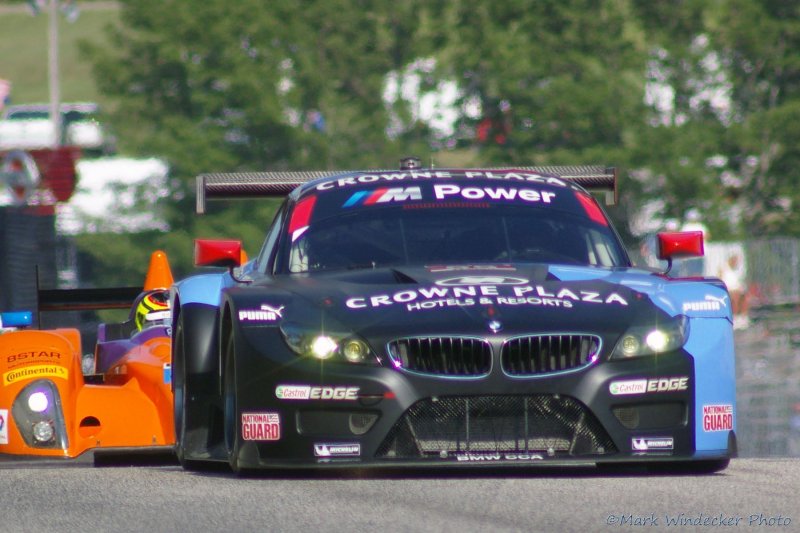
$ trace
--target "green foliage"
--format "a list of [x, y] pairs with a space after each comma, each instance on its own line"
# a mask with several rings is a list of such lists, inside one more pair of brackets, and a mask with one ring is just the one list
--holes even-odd
[[665, 197], [668, 213], [680, 220], [691, 206], [699, 208], [718, 239], [799, 234], [797, 206], [800, 201], [800, 176], [797, 172], [799, 137], [797, 109], [800, 104], [800, 7], [797, 3], [768, 0], [637, 2], [638, 12], [652, 34], [651, 44], [658, 57], [658, 72], [675, 91], [672, 112], [654, 119], [661, 122], [658, 127], [647, 130], [647, 136], [662, 156], [656, 156], [643, 145], [636, 162], [658, 178], [659, 187], [651, 187], [650, 197]]
[[800, 200], [800, 176], [797, 171], [800, 154], [800, 128], [798, 124], [800, 104], [800, 6], [796, 2], [758, 1], [735, 0], [724, 4], [712, 21], [716, 46], [729, 69], [734, 106], [730, 142], [732, 146], [731, 169], [742, 177], [741, 193], [751, 208], [745, 213], [744, 222], [750, 235], [798, 234], [798, 204]]
[[[411, 1], [394, 6], [381, 2], [320, 1], [307, 3], [243, 1], [169, 2], [137, 1], [122, 2], [121, 24], [110, 30], [111, 47], [85, 42], [82, 53], [92, 60], [100, 89], [117, 103], [113, 123], [124, 152], [165, 157], [176, 180], [163, 212], [171, 230], [166, 243], [190, 250], [192, 236], [244, 238], [246, 248], [255, 254], [276, 203], [230, 203], [225, 210], [214, 208], [204, 218], [194, 215], [193, 178], [202, 172], [290, 168], [355, 168], [382, 165], [405, 154], [383, 135], [389, 118], [381, 96], [387, 71], [401, 67], [416, 55]], [[80, 249], [106, 260], [92, 238], [78, 239]], [[170, 253], [180, 272], [191, 268], [184, 251]], [[142, 253], [131, 237], [131, 256]], [[309, 119], [315, 116], [324, 118], [324, 128]]]
[[[203, 172], [294, 168], [303, 169], [384, 167], [411, 153], [441, 165], [610, 163], [621, 168], [621, 203], [611, 211], [621, 230], [646, 201], [662, 206], [657, 217], [684, 221], [690, 211], [700, 212], [714, 239], [727, 239], [753, 235], [800, 234], [800, 175], [800, 15], [798, 3], [773, 0], [509, 0], [502, 2], [472, 0], [387, 2], [378, 0], [240, 1], [122, 0], [118, 24], [112, 27], [104, 41], [87, 40], [81, 48], [103, 97], [114, 103], [113, 125], [124, 152], [166, 158], [174, 180], [159, 209], [172, 229], [166, 234], [79, 237], [79, 243], [105, 277], [132, 275], [152, 247], [164, 247], [181, 275], [190, 271], [193, 237], [242, 237], [250, 254], [256, 254], [277, 202], [233, 202], [214, 206], [204, 218], [194, 215], [193, 177]], [[454, 139], [439, 140], [407, 101], [384, 102], [386, 78], [420, 59], [435, 59], [435, 68], [421, 79], [423, 90], [454, 81], [460, 89], [460, 128]], [[143, 199], [139, 209], [152, 209]]]
[[615, 152], [624, 147], [627, 132], [640, 121], [643, 110], [643, 80], [641, 74], [645, 55], [639, 44], [639, 31], [634, 20], [630, 20], [625, 2], [534, 0], [489, 3], [478, 0], [463, 0], [446, 4], [441, 16], [448, 23], [440, 27], [444, 44], [442, 55], [453, 76], [461, 80], [465, 87], [465, 99], [478, 98], [484, 110], [483, 117], [505, 124], [509, 131], [508, 140], [486, 151], [486, 156], [498, 162], [574, 163], [583, 152], [601, 147]]

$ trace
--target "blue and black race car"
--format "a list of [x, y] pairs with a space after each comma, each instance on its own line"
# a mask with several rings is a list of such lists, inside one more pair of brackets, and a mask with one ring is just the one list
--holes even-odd
[[[593, 192], [615, 198], [616, 171], [601, 167], [562, 167], [427, 169], [411, 158], [394, 171], [278, 172], [203, 175], [198, 178], [198, 211], [204, 211], [206, 199], [285, 195], [257, 257], [243, 264], [239, 241], [196, 241], [196, 261], [199, 266], [228, 267], [184, 279], [173, 286], [173, 380], [178, 458], [187, 469], [224, 461], [236, 472], [261, 468], [320, 466], [575, 465], [633, 463], [687, 467], [704, 473], [724, 469], [736, 451], [734, 346], [729, 295], [719, 279], [673, 279], [667, 273], [635, 268]], [[702, 232], [659, 234], [661, 259], [703, 255]]]

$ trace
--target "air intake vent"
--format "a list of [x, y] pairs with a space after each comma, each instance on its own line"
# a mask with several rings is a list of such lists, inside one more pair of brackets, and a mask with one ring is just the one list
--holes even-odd
[[598, 456], [617, 452], [613, 442], [600, 423], [584, 405], [573, 398], [555, 395], [442, 397], [422, 399], [409, 408], [390, 431], [377, 452], [376, 457], [390, 459], [439, 459], [452, 453], [471, 452], [487, 452], [538, 453], [559, 457]]
[[565, 334], [550, 334], [514, 338], [505, 342], [502, 348], [501, 357], [503, 370], [508, 374], [514, 376], [526, 376], [546, 374], [578, 368], [590, 364], [595, 361], [600, 352], [601, 344], [601, 339], [593, 335]]
[[415, 337], [393, 340], [388, 345], [388, 351], [395, 367], [409, 371], [434, 375], [458, 377], [470, 377], [487, 375], [491, 370], [492, 352], [490, 344], [482, 339], [467, 337]]

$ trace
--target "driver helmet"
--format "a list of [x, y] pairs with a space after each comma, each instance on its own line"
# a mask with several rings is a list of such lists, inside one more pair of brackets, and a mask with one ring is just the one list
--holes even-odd
[[169, 299], [170, 294], [168, 290], [157, 290], [146, 293], [137, 306], [135, 312], [134, 320], [138, 331], [158, 325], [164, 325], [168, 324], [171, 318]]

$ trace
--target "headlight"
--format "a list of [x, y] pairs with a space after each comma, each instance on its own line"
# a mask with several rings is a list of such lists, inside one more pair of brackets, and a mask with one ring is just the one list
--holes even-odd
[[349, 362], [356, 363], [364, 362], [369, 355], [369, 348], [366, 343], [358, 339], [351, 338], [346, 340], [342, 344], [342, 353]]
[[328, 360], [361, 364], [377, 364], [377, 359], [370, 349], [367, 343], [353, 334], [340, 331], [323, 331], [319, 328], [311, 328], [292, 323], [283, 322], [280, 327], [281, 332], [287, 345], [298, 355], [315, 358], [319, 360]]
[[315, 357], [322, 360], [327, 359], [334, 355], [338, 347], [338, 343], [332, 337], [325, 335], [321, 335], [314, 337], [310, 344], [310, 353]]
[[34, 392], [28, 396], [28, 406], [31, 411], [38, 413], [44, 412], [49, 407], [50, 401], [46, 393], [42, 391]]
[[68, 445], [64, 417], [59, 393], [57, 388], [50, 380], [41, 379], [30, 383], [20, 391], [13, 404], [12, 411], [15, 424], [27, 445], [31, 447], [57, 449], [66, 449]]
[[612, 358], [619, 359], [658, 354], [673, 351], [682, 347], [687, 341], [689, 334], [689, 321], [685, 315], [679, 315], [662, 323], [645, 326], [639, 325], [630, 327], [618, 342], [612, 354]]

